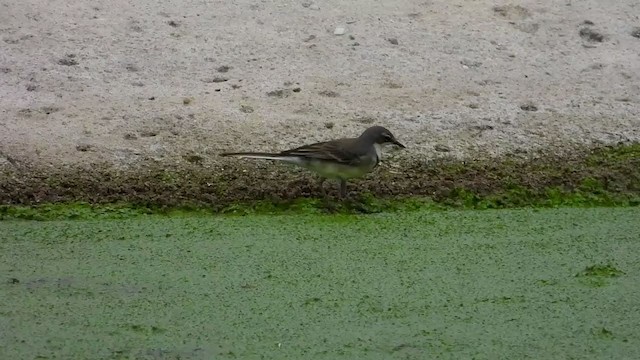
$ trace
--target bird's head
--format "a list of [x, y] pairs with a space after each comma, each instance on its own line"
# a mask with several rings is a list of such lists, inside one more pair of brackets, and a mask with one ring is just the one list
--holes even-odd
[[360, 137], [361, 139], [365, 139], [374, 143], [382, 145], [391, 144], [396, 145], [402, 148], [405, 148], [405, 146], [399, 142], [391, 132], [387, 129], [381, 126], [374, 126], [365, 130]]

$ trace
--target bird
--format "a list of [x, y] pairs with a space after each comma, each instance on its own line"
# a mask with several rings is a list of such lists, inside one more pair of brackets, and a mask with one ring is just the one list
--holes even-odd
[[382, 148], [388, 145], [405, 148], [387, 128], [380, 126], [373, 126], [366, 129], [358, 138], [344, 138], [310, 144], [275, 153], [257, 152], [229, 152], [221, 153], [220, 156], [227, 157], [233, 157], [274, 160], [297, 165], [317, 173], [321, 179], [319, 185], [322, 192], [324, 194], [323, 184], [326, 179], [338, 180], [340, 185], [340, 197], [345, 198], [347, 193], [346, 186], [348, 180], [362, 176], [372, 171], [380, 163]]

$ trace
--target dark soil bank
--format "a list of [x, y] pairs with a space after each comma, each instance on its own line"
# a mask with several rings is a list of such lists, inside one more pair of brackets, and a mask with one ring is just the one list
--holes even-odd
[[[526, 158], [514, 156], [497, 159], [482, 159], [465, 161], [441, 159], [428, 162], [394, 164], [393, 169], [386, 164], [368, 176], [349, 184], [350, 200], [367, 204], [371, 199], [390, 200], [411, 197], [427, 198], [438, 204], [481, 208], [537, 205], [638, 205], [640, 197], [640, 144], [630, 144], [593, 149], [581, 149], [561, 155], [541, 154]], [[0, 203], [7, 205], [29, 205], [45, 203], [85, 202], [92, 204], [121, 202], [135, 205], [167, 207], [192, 206], [205, 207], [218, 211], [233, 205], [266, 202], [285, 207], [302, 198], [321, 198], [317, 179], [307, 171], [279, 164], [232, 159], [214, 167], [204, 167], [198, 161], [180, 165], [149, 163], [127, 168], [117, 168], [112, 165], [98, 164], [82, 167], [42, 167], [21, 163], [5, 169], [0, 175]], [[331, 194], [337, 195], [334, 187]]]

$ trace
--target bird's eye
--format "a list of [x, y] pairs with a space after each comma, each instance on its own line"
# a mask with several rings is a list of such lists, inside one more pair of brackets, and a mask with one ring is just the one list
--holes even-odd
[[388, 133], [384, 133], [383, 136], [385, 139], [391, 139], [391, 135]]

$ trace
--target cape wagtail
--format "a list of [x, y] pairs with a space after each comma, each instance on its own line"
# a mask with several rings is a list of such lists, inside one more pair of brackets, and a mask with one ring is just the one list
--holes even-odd
[[322, 185], [326, 178], [340, 180], [340, 197], [346, 197], [346, 183], [348, 179], [360, 177], [371, 171], [380, 163], [382, 145], [396, 145], [405, 148], [388, 129], [381, 126], [374, 126], [367, 129], [358, 138], [345, 138], [306, 145], [277, 153], [245, 152], [222, 153], [221, 156], [235, 156], [245, 158], [265, 159], [281, 161], [304, 167], [317, 173], [321, 176], [320, 187], [324, 194]]

